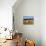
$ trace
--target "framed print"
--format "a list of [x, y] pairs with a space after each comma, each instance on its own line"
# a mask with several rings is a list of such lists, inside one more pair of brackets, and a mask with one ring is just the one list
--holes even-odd
[[27, 25], [31, 25], [34, 24], [34, 16], [23, 16], [23, 24]]

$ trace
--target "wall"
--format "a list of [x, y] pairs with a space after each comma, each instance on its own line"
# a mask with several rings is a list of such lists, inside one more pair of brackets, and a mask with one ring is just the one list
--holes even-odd
[[[0, 0], [0, 26], [3, 26], [4, 27], [5, 26], [5, 27], [12, 28], [12, 7], [16, 1], [16, 0]], [[46, 35], [46, 0], [41, 0], [42, 8], [41, 9], [42, 9], [42, 13], [41, 13], [42, 15], [41, 15], [41, 22], [42, 24], [41, 24], [42, 30], [41, 30], [41, 40], [42, 40], [42, 46], [46, 46], [46, 36], [45, 36]], [[25, 30], [23, 31], [23, 29], [22, 28], [20, 32], [24, 32], [24, 35], [25, 33], [28, 33], [26, 32], [27, 30]], [[31, 33], [35, 31], [28, 32]], [[28, 27], [30, 27], [29, 25], [27, 28], [29, 29]], [[37, 32], [36, 30], [35, 32]], [[19, 30], [17, 29], [17, 30]], [[26, 7], [27, 8], [27, 7]], [[23, 17], [22, 17], [23, 18]], [[23, 26], [22, 27], [23, 27]], [[29, 31], [30, 31], [30, 30]], [[25, 32], [24, 31], [25, 31]]]
[[6, 28], [12, 29], [12, 7], [16, 0], [0, 0], [0, 27], [8, 27]]
[[[0, 32], [2, 32], [1, 26], [2, 27], [4, 28], [5, 27], [9, 29], [10, 31], [12, 28], [12, 7], [16, 1], [17, 0], [0, 0]], [[6, 36], [11, 34], [10, 33], [7, 29], [7, 32], [3, 31], [4, 32], [0, 34], [0, 38], [5, 38], [5, 34]], [[3, 30], [4, 30], [4, 29], [3, 28]], [[9, 37], [8, 36], [8, 38], [9, 38]]]
[[[16, 5], [13, 6], [13, 14], [14, 14], [14, 20], [16, 21], [14, 23], [15, 24], [15, 30], [18, 30], [18, 32], [22, 32], [24, 37], [28, 39], [31, 39], [35, 41], [36, 44], [36, 46], [41, 46], [41, 0], [23, 0], [23, 2], [19, 3], [19, 6], [17, 2]], [[25, 25], [23, 24], [23, 16], [34, 16], [34, 24], [33, 25]], [[20, 0], [21, 1], [21, 0]], [[16, 6], [17, 5], [17, 6]]]
[[46, 46], [46, 0], [42, 0], [41, 3], [41, 34], [42, 46]]

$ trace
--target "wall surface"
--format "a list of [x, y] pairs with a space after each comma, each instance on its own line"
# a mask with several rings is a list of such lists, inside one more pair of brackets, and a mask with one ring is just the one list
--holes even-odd
[[[16, 1], [16, 0], [0, 0], [0, 26], [7, 27], [11, 29], [12, 28], [12, 7]], [[42, 10], [42, 13], [41, 13], [41, 27], [43, 27], [41, 28], [40, 32], [42, 32], [40, 33], [41, 35], [42, 46], [46, 46], [46, 0], [41, 0], [41, 4], [42, 4], [41, 7], [42, 7], [41, 10]], [[22, 27], [21, 28], [23, 28], [23, 29], [21, 29], [20, 30], [18, 28], [16, 30], [20, 31], [20, 32], [24, 32], [24, 36], [28, 32], [28, 34], [30, 34], [32, 40], [32, 38], [34, 38], [35, 41], [37, 41], [34, 37], [35, 37], [37, 38], [40, 39], [40, 36], [38, 34], [37, 37], [36, 37], [36, 33], [39, 32], [39, 30], [38, 31], [36, 31], [36, 28], [35, 25], [34, 26], [28, 26], [27, 25], [26, 26], [21, 24], [21, 25], [18, 25], [21, 26], [22, 25]], [[23, 16], [27, 15], [28, 16], [28, 15], [31, 15], [32, 16], [32, 15], [35, 16], [35, 21], [39, 20], [38, 23], [40, 20], [39, 19], [40, 17], [38, 16], [38, 19], [33, 11], [36, 11], [34, 10], [32, 11], [34, 14], [31, 13], [30, 12], [27, 12], [27, 14], [23, 14], [23, 15], [21, 13], [22, 17], [18, 19], [21, 21], [19, 24], [22, 23], [22, 20], [23, 20]], [[32, 3], [34, 6], [32, 6], [31, 8], [33, 7], [34, 8], [35, 7], [35, 4], [34, 3], [36, 2], [34, 0], [31, 1], [34, 2], [34, 3]], [[36, 5], [37, 7], [39, 1], [37, 0], [38, 1]], [[28, 5], [24, 7], [28, 8]], [[30, 8], [26, 10], [30, 10], [31, 11]], [[39, 28], [37, 28], [38, 29], [40, 28], [40, 25], [39, 25]], [[16, 5], [15, 7], [17, 7]], [[33, 34], [32, 36], [31, 34]], [[27, 37], [28, 35], [26, 35]], [[15, 13], [16, 16], [16, 13]], [[34, 22], [37, 23], [37, 22]], [[39, 9], [37, 8], [37, 9]], [[25, 10], [23, 12], [24, 12]], [[20, 14], [19, 15], [20, 16]], [[37, 14], [37, 15], [39, 15]], [[26, 27], [24, 28], [24, 27]], [[25, 28], [27, 28], [25, 29]], [[32, 28], [34, 28], [32, 29]], [[33, 37], [33, 36], [35, 36]], [[39, 36], [39, 38], [38, 37]], [[30, 6], [30, 5], [29, 5]], [[40, 5], [39, 5], [40, 6]], [[36, 12], [37, 13], [37, 12]], [[30, 14], [29, 13], [30, 13]], [[39, 14], [40, 14], [40, 13]], [[17, 17], [18, 18], [18, 17]], [[22, 19], [22, 20], [21, 20]], [[17, 26], [18, 27], [18, 26]], [[31, 28], [31, 29], [30, 28]], [[34, 29], [35, 29], [35, 30]], [[28, 31], [29, 31], [29, 32]], [[34, 33], [35, 32], [35, 33]], [[34, 34], [35, 34], [35, 35]]]
[[46, 0], [42, 0], [41, 3], [41, 36], [42, 42], [42, 46], [46, 46]]
[[[15, 2], [16, 2], [16, 0], [0, 0], [0, 32], [1, 34], [0, 34], [0, 38], [5, 38], [5, 36], [8, 36], [9, 35], [10, 36], [10, 32], [7, 30], [7, 32], [4, 31], [4, 29], [3, 30], [1, 29], [2, 26], [4, 28], [5, 27], [5, 28], [8, 28], [10, 30], [12, 29], [12, 6], [14, 5]], [[8, 37], [8, 38], [10, 38]], [[3, 32], [2, 31], [3, 31]], [[1, 32], [2, 32], [2, 33]]]
[[[25, 0], [25, 1], [24, 0], [21, 2], [21, 0], [20, 0], [20, 2], [18, 1], [19, 3], [15, 3], [15, 5], [13, 6], [13, 14], [14, 14], [14, 17], [16, 17], [14, 18], [15, 22], [14, 23], [15, 24], [15, 30], [18, 30], [18, 32], [22, 32], [24, 35], [24, 37], [29, 39], [33, 39], [35, 42], [37, 46], [46, 46], [46, 0]], [[34, 25], [25, 25], [23, 24], [23, 16], [34, 16]], [[21, 2], [21, 3], [20, 2]]]
[[12, 8], [13, 4], [17, 1], [15, 0], [0, 0], [0, 27], [7, 27], [8, 29], [12, 29]]
[[[18, 3], [17, 4], [18, 6], [16, 8], [16, 5], [12, 6], [14, 7], [13, 11], [14, 17], [15, 23], [14, 21], [15, 26], [15, 30], [18, 30], [18, 32], [22, 32], [25, 38], [34, 40], [36, 44], [36, 46], [41, 46], [41, 0], [23, 0], [20, 4], [19, 2], [19, 6]], [[23, 22], [23, 16], [34, 16], [34, 24], [32, 25], [24, 25]], [[21, 1], [22, 0], [20, 0], [20, 1]]]

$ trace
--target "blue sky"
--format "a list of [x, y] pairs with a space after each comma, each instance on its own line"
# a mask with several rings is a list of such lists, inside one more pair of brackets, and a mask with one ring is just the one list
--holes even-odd
[[23, 19], [30, 19], [31, 17], [31, 19], [35, 17], [32, 16], [23, 16]]

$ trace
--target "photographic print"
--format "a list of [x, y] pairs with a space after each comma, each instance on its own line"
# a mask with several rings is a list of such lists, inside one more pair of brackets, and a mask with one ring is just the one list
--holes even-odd
[[31, 25], [34, 24], [34, 16], [23, 16], [23, 24], [27, 25]]

